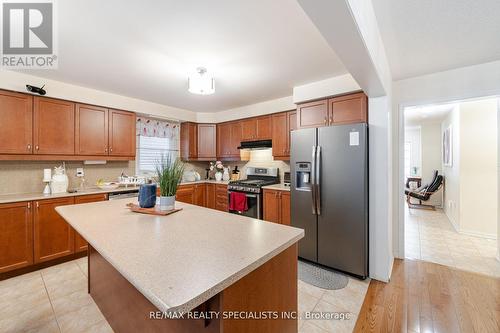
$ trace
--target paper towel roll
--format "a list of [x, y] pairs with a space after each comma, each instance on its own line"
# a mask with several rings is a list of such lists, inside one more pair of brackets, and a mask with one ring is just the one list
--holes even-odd
[[43, 181], [46, 182], [50, 182], [52, 177], [51, 173], [51, 169], [44, 169], [43, 176], [44, 174], [43, 179]]

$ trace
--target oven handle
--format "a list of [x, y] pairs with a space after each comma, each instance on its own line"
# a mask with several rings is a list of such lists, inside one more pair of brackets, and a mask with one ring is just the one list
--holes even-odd
[[259, 196], [252, 194], [248, 194], [244, 192], [234, 191], [228, 191], [228, 194], [233, 193], [231, 192], [243, 193], [248, 197], [252, 198], [256, 198]]

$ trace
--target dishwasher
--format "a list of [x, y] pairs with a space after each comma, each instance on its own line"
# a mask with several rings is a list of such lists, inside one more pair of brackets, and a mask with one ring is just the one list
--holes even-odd
[[126, 191], [111, 193], [108, 194], [108, 200], [116, 200], [120, 199], [129, 198], [138, 197], [139, 190], [137, 189], [133, 189], [135, 190], [130, 190]]

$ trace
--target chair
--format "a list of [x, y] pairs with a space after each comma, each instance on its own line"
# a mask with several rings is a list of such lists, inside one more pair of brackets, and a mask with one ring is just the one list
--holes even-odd
[[[444, 177], [441, 175], [439, 175], [437, 170], [435, 170], [433, 178], [431, 182], [417, 189], [413, 190], [406, 188], [405, 190], [406, 200], [409, 208], [424, 209], [435, 209], [435, 205], [423, 204], [422, 201], [427, 202], [431, 198], [433, 194], [437, 192], [443, 187], [444, 183]], [[419, 204], [415, 204], [411, 203], [411, 198], [419, 199]]]

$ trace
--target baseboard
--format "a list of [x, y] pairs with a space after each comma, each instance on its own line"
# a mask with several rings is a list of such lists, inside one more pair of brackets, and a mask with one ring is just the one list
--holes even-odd
[[497, 235], [493, 234], [478, 232], [474, 231], [462, 230], [458, 230], [457, 232], [464, 235], [472, 236], [477, 237], [490, 239], [495, 240], [497, 239]]

